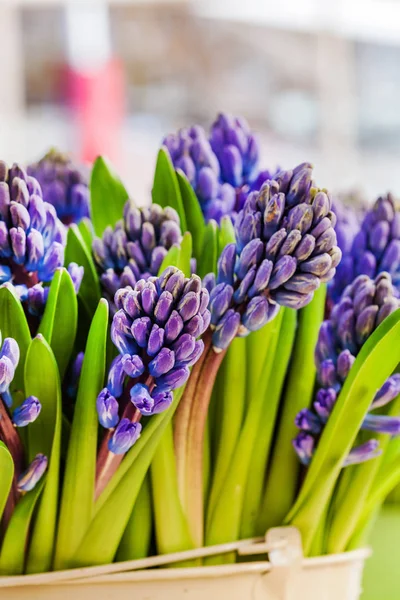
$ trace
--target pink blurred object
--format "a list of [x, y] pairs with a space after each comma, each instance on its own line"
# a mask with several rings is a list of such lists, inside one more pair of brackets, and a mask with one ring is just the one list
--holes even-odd
[[68, 94], [68, 101], [74, 113], [78, 134], [77, 146], [79, 158], [84, 162], [91, 162], [100, 154], [105, 154], [116, 166], [121, 160], [121, 140], [122, 124], [125, 113], [125, 82], [123, 64], [117, 59], [110, 59], [102, 66], [90, 71], [78, 71], [71, 67], [67, 68]]

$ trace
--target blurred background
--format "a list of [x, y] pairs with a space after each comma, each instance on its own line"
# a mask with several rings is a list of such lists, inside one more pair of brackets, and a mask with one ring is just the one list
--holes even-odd
[[315, 163], [318, 182], [335, 191], [361, 191], [371, 202], [375, 195], [390, 190], [400, 193], [400, 0], [220, 0], [0, 0], [0, 41], [1, 71], [0, 96], [0, 156], [8, 161], [32, 162], [52, 146], [71, 152], [75, 159], [90, 161], [99, 153], [109, 155], [134, 198], [141, 203], [148, 200], [157, 149], [164, 134], [194, 122], [208, 126], [220, 110], [244, 115], [260, 136], [264, 167], [289, 167], [306, 160]]

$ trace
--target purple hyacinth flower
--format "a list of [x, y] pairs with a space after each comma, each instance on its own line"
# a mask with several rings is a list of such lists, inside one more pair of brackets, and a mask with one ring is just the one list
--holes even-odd
[[306, 432], [301, 431], [296, 437], [293, 441], [293, 446], [299, 458], [301, 463], [307, 466], [310, 464], [314, 450], [315, 442], [313, 436]]
[[122, 418], [108, 443], [109, 451], [115, 454], [124, 454], [133, 446], [140, 436], [142, 427], [140, 423], [133, 423], [126, 418]]
[[96, 406], [98, 417], [100, 423], [104, 428], [109, 429], [114, 428], [117, 424], [119, 420], [118, 412], [119, 406], [117, 400], [107, 388], [104, 388], [99, 394], [96, 402]]
[[379, 447], [379, 443], [376, 439], [372, 439], [359, 446], [352, 449], [349, 454], [346, 458], [343, 465], [344, 467], [362, 463], [375, 458], [379, 456], [382, 453]]
[[57, 214], [64, 224], [68, 225], [79, 222], [83, 217], [89, 217], [89, 196], [88, 179], [86, 171], [83, 167], [76, 167], [68, 156], [52, 148], [43, 158], [37, 162], [28, 166], [28, 174], [33, 177], [39, 182], [43, 195], [44, 200], [55, 207]]
[[48, 464], [48, 460], [46, 456], [42, 454], [38, 454], [31, 463], [25, 472], [19, 477], [18, 482], [18, 490], [22, 492], [27, 492], [32, 490], [36, 485], [42, 477], [46, 470]]
[[[163, 209], [156, 204], [143, 208], [137, 208], [132, 201], [127, 201], [124, 208], [124, 218], [113, 228], [107, 227], [102, 238], [96, 238], [93, 243], [93, 254], [99, 272], [104, 294], [109, 301], [113, 312], [116, 312], [116, 305], [115, 294], [120, 295], [119, 289], [128, 286], [133, 288], [140, 279], [147, 279], [153, 276], [157, 276], [163, 259], [172, 246], [179, 245], [182, 239], [179, 217], [175, 210], [169, 207]], [[144, 312], [147, 313], [151, 306], [151, 297], [144, 298]]]
[[138, 410], [144, 414], [151, 414], [152, 409], [154, 405], [154, 401], [150, 394], [148, 386], [138, 383], [133, 386], [130, 392], [131, 401]]
[[296, 426], [303, 431], [307, 431], [313, 434], [318, 434], [321, 430], [321, 421], [311, 410], [307, 409], [302, 409], [297, 415], [295, 421]]
[[[366, 275], [360, 275], [345, 290], [339, 302], [334, 306], [329, 319], [323, 323], [320, 329], [315, 355], [318, 379], [321, 386], [316, 395], [316, 399], [313, 405], [317, 417], [323, 425], [328, 421], [338, 397], [351, 371], [352, 366], [364, 344], [384, 319], [400, 307], [400, 301], [397, 297], [389, 273], [382, 273], [372, 280]], [[367, 413], [360, 429], [393, 435], [400, 435], [400, 418]], [[400, 374], [390, 376], [375, 396], [370, 409], [384, 406], [396, 398], [400, 391]], [[379, 454], [377, 440], [370, 440], [369, 442], [351, 450], [345, 461], [345, 465], [355, 464], [369, 460]], [[307, 425], [311, 418], [309, 411], [305, 410], [299, 415], [307, 415], [306, 421], [299, 417], [295, 424], [302, 429], [307, 429]]]
[[29, 396], [21, 405], [14, 410], [13, 415], [13, 423], [18, 427], [24, 427], [33, 422], [34, 422], [40, 413], [41, 409], [41, 404], [38, 399], [34, 396]]

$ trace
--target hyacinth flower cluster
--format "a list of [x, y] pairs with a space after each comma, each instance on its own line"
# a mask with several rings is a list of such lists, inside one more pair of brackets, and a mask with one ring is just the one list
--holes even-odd
[[[345, 290], [340, 301], [333, 309], [329, 320], [324, 321], [320, 330], [315, 355], [319, 385], [312, 410], [304, 409], [297, 415], [296, 424], [301, 431], [292, 443], [302, 463], [308, 465], [312, 458], [318, 438], [327, 422], [350, 370], [362, 346], [383, 320], [400, 307], [400, 302], [396, 295], [389, 273], [381, 273], [373, 280], [367, 275], [360, 275]], [[362, 430], [395, 435], [400, 434], [400, 418], [371, 413], [367, 414], [362, 426]], [[389, 377], [377, 393], [371, 406], [371, 411], [386, 405], [396, 398], [400, 392], [400, 374], [395, 374]], [[379, 454], [378, 440], [372, 439], [352, 449], [346, 459], [344, 466], [360, 463], [373, 458]]]
[[250, 191], [258, 191], [264, 182], [274, 177], [278, 173], [259, 169], [259, 145], [257, 139], [244, 118], [221, 113], [211, 126], [209, 135], [199, 126], [182, 129], [176, 134], [170, 134], [163, 140], [163, 144], [167, 149], [175, 168], [183, 171], [195, 191], [207, 221], [211, 219], [219, 222], [223, 216], [229, 215], [235, 220], [237, 213], [241, 210]]
[[107, 227], [101, 239], [97, 237], [93, 243], [93, 253], [105, 295], [115, 310], [114, 297], [117, 290], [127, 287], [134, 288], [138, 281], [157, 275], [168, 250], [174, 245], [180, 243], [182, 239], [179, 217], [175, 210], [169, 207], [163, 209], [156, 204], [143, 208], [137, 208], [131, 200], [125, 204], [123, 219], [119, 221], [114, 228]]
[[260, 191], [251, 193], [237, 218], [235, 226], [236, 242], [226, 246], [220, 256], [216, 281], [212, 274], [205, 278], [205, 284], [210, 292], [211, 325], [214, 330], [213, 341], [214, 351], [225, 350], [236, 335], [243, 336], [259, 329], [276, 315], [281, 305], [299, 310], [309, 303], [319, 285], [332, 279], [341, 257], [341, 252], [337, 245], [335, 229], [336, 218], [331, 209], [331, 201], [328, 194], [315, 188], [312, 179], [312, 166], [305, 162], [291, 171], [283, 171], [274, 179], [263, 184]]
[[[43, 199], [40, 185], [35, 178], [27, 174], [23, 168], [16, 164], [9, 168], [5, 162], [0, 161], [0, 284], [12, 284], [19, 298], [27, 305], [29, 312], [35, 315], [40, 315], [46, 302], [49, 288], [42, 285], [51, 281], [57, 269], [64, 265], [64, 250], [66, 241], [65, 228], [58, 218], [54, 207]], [[83, 276], [83, 268], [72, 262], [68, 269], [77, 292]]]
[[235, 210], [236, 202], [236, 195], [234, 187], [229, 183], [221, 180], [221, 168], [217, 157], [213, 151], [204, 129], [199, 126], [194, 126], [186, 129], [182, 129], [176, 134], [170, 134], [163, 141], [163, 145], [167, 148], [175, 168], [183, 171], [187, 177], [198, 198], [203, 212], [207, 220], [214, 219], [218, 222], [224, 214], [230, 214]]
[[[391, 194], [378, 198], [374, 205], [365, 215], [360, 226], [355, 234], [353, 221], [348, 229], [352, 230], [347, 239], [347, 246], [343, 250], [343, 259], [339, 267], [330, 292], [332, 299], [337, 301], [346, 286], [352, 282], [358, 275], [365, 274], [373, 278], [378, 274], [385, 271], [391, 274], [394, 287], [400, 291], [400, 207]], [[350, 235], [354, 237], [348, 249]]]
[[10, 389], [20, 358], [19, 346], [13, 338], [5, 338], [0, 350], [0, 439], [9, 448], [14, 460], [17, 480], [17, 492], [26, 492], [32, 490], [40, 479], [47, 468], [47, 457], [41, 454], [37, 455], [24, 473], [18, 472], [18, 468], [21, 464], [23, 456], [22, 446], [16, 428], [25, 427], [36, 420], [40, 413], [41, 409], [40, 401], [34, 396], [28, 396], [18, 407], [13, 409], [13, 401]]
[[78, 168], [72, 161], [69, 156], [60, 152], [55, 149], [51, 149], [42, 159], [35, 163], [31, 164], [27, 167], [28, 174], [36, 178], [41, 187], [44, 200], [54, 206], [60, 220], [66, 225], [73, 223], [77, 223], [86, 217], [90, 217], [90, 198], [87, 178], [82, 168]]
[[198, 361], [204, 349], [204, 342], [199, 338], [210, 324], [210, 314], [208, 310], [209, 295], [196, 274], [187, 279], [177, 267], [169, 267], [158, 277], [139, 280], [133, 288], [120, 289], [116, 294], [115, 302], [118, 309], [113, 318], [111, 336], [119, 354], [113, 362], [109, 372], [107, 387], [100, 392], [97, 401], [97, 408], [100, 424], [104, 427], [114, 431], [108, 441], [108, 450], [114, 454], [124, 454], [138, 439], [141, 429], [140, 418], [162, 412], [172, 404], [173, 390], [185, 384], [190, 374], [190, 367]]

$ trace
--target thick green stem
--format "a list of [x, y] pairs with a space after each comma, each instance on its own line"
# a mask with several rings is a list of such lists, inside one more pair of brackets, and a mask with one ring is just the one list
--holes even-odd
[[202, 367], [212, 343], [212, 336], [211, 331], [207, 331], [203, 337], [204, 345], [204, 350], [200, 359], [194, 366], [192, 370], [183, 395], [177, 410], [174, 422], [174, 442], [179, 494], [182, 505], [185, 505], [185, 483], [187, 459], [187, 438], [190, 416], [195, 394], [200, 375], [201, 375]]
[[246, 351], [248, 347], [247, 338], [236, 338], [229, 348], [218, 374], [218, 396], [216, 400], [220, 404], [221, 412], [221, 429], [216, 450], [216, 456], [209, 502], [207, 510], [207, 518], [209, 519], [219, 495], [228, 470], [241, 428], [243, 419], [246, 388]]
[[133, 560], [148, 557], [152, 532], [152, 504], [150, 482], [150, 477], [148, 473], [141, 488], [123, 536], [120, 543], [116, 557], [116, 561], [122, 561]]
[[189, 526], [182, 507], [178, 491], [177, 472], [175, 459], [172, 426], [169, 422], [162, 437], [151, 464], [151, 476], [155, 526], [157, 550], [159, 554], [167, 554], [191, 549], [195, 547], [189, 531]]
[[[265, 534], [266, 530], [265, 523], [266, 512], [261, 509], [262, 498], [270, 452], [282, 391], [287, 370], [292, 351], [295, 336], [297, 321], [296, 311], [285, 307], [284, 311], [277, 349], [274, 356], [269, 358], [273, 361], [263, 405], [262, 417], [258, 425], [258, 430], [253, 451], [253, 458], [247, 481], [243, 509], [241, 528], [241, 535], [243, 539]], [[260, 382], [259, 389], [264, 387]]]
[[295, 423], [295, 417], [300, 410], [307, 407], [311, 404], [314, 389], [316, 370], [314, 359], [314, 353], [319, 330], [324, 316], [326, 291], [325, 286], [321, 286], [315, 294], [313, 301], [299, 312], [299, 324], [297, 333], [285, 391], [276, 441], [263, 502], [264, 524], [265, 528], [281, 525], [284, 518], [292, 506], [297, 490], [300, 464], [292, 445], [292, 441], [298, 432]]
[[[252, 399], [227, 474], [214, 510], [210, 518], [206, 534], [206, 545], [211, 545], [233, 541], [239, 539], [241, 518], [243, 507], [244, 492], [248, 474], [252, 464], [253, 450], [262, 413], [266, 391], [264, 385]], [[269, 354], [266, 359], [264, 370], [263, 382], [266, 387], [273, 364], [273, 358], [278, 342], [283, 314], [282, 309], [278, 315], [268, 326], [273, 330]], [[228, 560], [234, 561], [234, 556], [218, 556], [206, 560], [207, 564], [219, 564]]]
[[184, 508], [187, 516], [192, 537], [197, 547], [202, 547], [204, 539], [204, 508], [203, 487], [204, 467], [203, 463], [204, 451], [204, 437], [209, 404], [216, 377], [226, 351], [217, 354], [210, 346], [204, 361], [194, 396], [188, 425], [186, 446], [187, 450], [185, 481], [185, 497]]
[[247, 355], [246, 370], [246, 404], [249, 405], [255, 393], [258, 393], [259, 385], [264, 363], [267, 355], [271, 338], [270, 334], [271, 330], [268, 323], [264, 327], [245, 338]]

